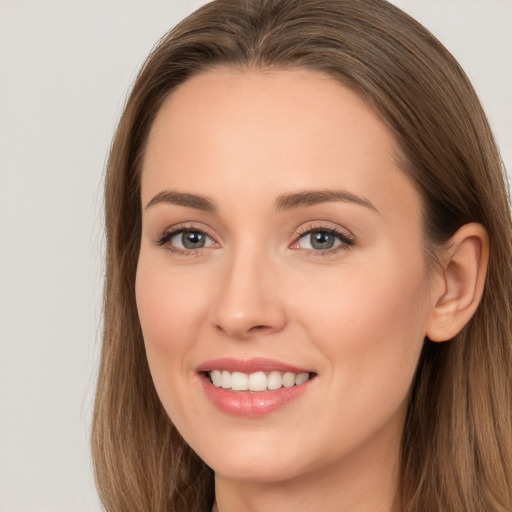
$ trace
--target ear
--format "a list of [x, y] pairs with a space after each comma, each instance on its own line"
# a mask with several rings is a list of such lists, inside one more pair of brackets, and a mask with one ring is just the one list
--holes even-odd
[[426, 336], [432, 341], [439, 342], [449, 340], [459, 333], [473, 315], [477, 308], [483, 293], [489, 255], [489, 242], [487, 232], [481, 224], [471, 223], [463, 226], [452, 237], [447, 248], [440, 258], [441, 267], [438, 283], [434, 293], [431, 314], [428, 319]]

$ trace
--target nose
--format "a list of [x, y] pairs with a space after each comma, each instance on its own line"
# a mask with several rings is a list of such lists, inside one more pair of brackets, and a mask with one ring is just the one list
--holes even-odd
[[287, 323], [287, 317], [286, 312], [279, 288], [279, 268], [257, 251], [239, 254], [232, 259], [218, 275], [217, 299], [211, 304], [210, 319], [216, 329], [223, 332], [232, 338], [241, 340], [248, 339], [257, 335], [265, 335], [281, 331]]

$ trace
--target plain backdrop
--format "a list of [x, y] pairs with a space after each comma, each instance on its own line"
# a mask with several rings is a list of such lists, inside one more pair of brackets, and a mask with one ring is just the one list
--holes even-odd
[[[0, 512], [98, 512], [100, 508], [93, 482], [88, 443], [101, 328], [102, 254], [103, 249], [102, 206], [102, 181], [107, 153], [127, 93], [141, 63], [156, 41], [180, 19], [204, 2], [199, 0], [59, 0], [0, 0]], [[472, 79], [488, 113], [509, 172], [512, 166], [512, 0], [398, 0], [394, 1], [428, 27], [454, 53]]]

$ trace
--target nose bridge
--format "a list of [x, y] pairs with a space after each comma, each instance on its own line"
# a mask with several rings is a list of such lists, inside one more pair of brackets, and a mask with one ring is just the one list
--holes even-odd
[[276, 332], [282, 329], [287, 321], [284, 306], [279, 298], [278, 290], [279, 272], [276, 261], [271, 256], [268, 251], [248, 241], [226, 255], [223, 267], [218, 276], [218, 295], [212, 306], [212, 321], [216, 328], [235, 338], [244, 339], [258, 333], [265, 333]]

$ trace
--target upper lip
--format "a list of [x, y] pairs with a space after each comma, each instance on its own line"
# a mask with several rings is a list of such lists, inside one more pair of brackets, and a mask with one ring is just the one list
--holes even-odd
[[273, 371], [290, 372], [298, 374], [303, 373], [310, 373], [311, 370], [306, 369], [295, 366], [276, 360], [258, 357], [247, 359], [241, 359], [229, 357], [208, 360], [202, 364], [195, 370], [199, 373], [204, 372], [209, 372], [215, 370], [234, 372], [240, 372], [250, 374], [258, 371], [269, 372]]

